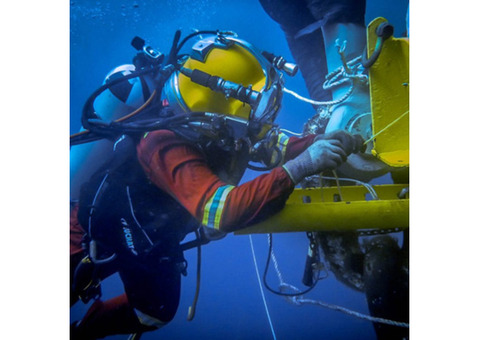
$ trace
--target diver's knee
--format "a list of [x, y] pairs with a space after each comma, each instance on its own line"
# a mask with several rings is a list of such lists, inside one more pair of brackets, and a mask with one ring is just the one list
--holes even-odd
[[173, 315], [172, 317], [164, 318], [156, 317], [149, 314], [143, 312], [137, 309], [133, 309], [140, 323], [144, 326], [151, 327], [157, 329], [161, 328], [170, 322], [173, 318]]

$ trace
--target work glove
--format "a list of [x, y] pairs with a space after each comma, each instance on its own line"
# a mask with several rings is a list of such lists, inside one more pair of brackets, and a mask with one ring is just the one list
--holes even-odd
[[314, 141], [320, 140], [324, 140], [335, 139], [339, 140], [342, 144], [344, 151], [349, 155], [352, 153], [365, 152], [367, 145], [363, 142], [365, 142], [361, 135], [357, 134], [353, 135], [343, 130], [336, 130], [325, 134], [321, 134], [315, 137]]
[[289, 175], [292, 180], [295, 184], [299, 183], [303, 178], [328, 170], [333, 170], [346, 161], [349, 154], [364, 150], [362, 137], [358, 135], [351, 135], [344, 131], [335, 131], [325, 135], [320, 135], [315, 138], [314, 143], [310, 146], [302, 153], [294, 159], [285, 163], [283, 167]]

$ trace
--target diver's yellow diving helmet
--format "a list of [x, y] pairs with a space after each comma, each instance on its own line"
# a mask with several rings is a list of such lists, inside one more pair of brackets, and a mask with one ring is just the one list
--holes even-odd
[[282, 74], [276, 70], [260, 51], [250, 44], [233, 36], [218, 35], [204, 38], [195, 43], [189, 56], [184, 62], [180, 71], [174, 72], [165, 85], [164, 92], [171, 109], [177, 114], [183, 114], [193, 112], [207, 112], [224, 115], [232, 121], [245, 125], [256, 125], [256, 133], [249, 135], [255, 139], [261, 139], [272, 125], [278, 113], [281, 103], [283, 84]]
[[138, 52], [131, 65], [123, 65], [111, 71], [104, 84], [87, 99], [82, 114], [82, 124], [89, 132], [89, 136], [78, 136], [73, 143], [82, 143], [95, 138], [109, 137], [121, 133], [139, 133], [161, 129], [169, 129], [190, 140], [200, 143], [214, 141], [223, 148], [237, 150], [242, 146], [248, 146], [252, 152], [268, 141], [274, 140], [279, 131], [274, 122], [279, 111], [283, 92], [283, 72], [293, 76], [297, 69], [296, 65], [288, 63], [282, 57], [260, 50], [240, 39], [232, 32], [207, 31], [209, 35], [194, 43], [189, 54], [183, 55], [178, 54], [184, 43], [194, 36], [207, 33], [203, 31], [188, 36], [180, 43], [176, 37], [168, 61], [163, 64], [163, 55], [146, 44], [143, 39], [135, 37], [132, 43]]

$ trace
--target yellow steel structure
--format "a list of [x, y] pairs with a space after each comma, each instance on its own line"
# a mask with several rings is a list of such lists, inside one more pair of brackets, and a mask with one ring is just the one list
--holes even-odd
[[263, 222], [234, 233], [236, 234], [271, 233], [309, 231], [348, 231], [366, 229], [378, 229], [407, 228], [409, 224], [409, 197], [402, 198], [402, 191], [409, 186], [405, 185], [379, 185], [373, 187], [378, 196], [379, 200], [372, 200], [370, 194], [364, 186], [348, 186], [306, 189], [295, 189], [289, 198], [284, 209], [275, 215]]
[[[408, 39], [402, 38], [396, 38], [392, 36], [384, 41], [382, 49], [378, 58], [369, 70], [370, 93], [372, 120], [372, 128], [373, 136], [377, 135], [374, 140], [372, 154], [387, 164], [393, 167], [404, 167], [409, 165], [409, 46]], [[377, 45], [376, 29], [379, 25], [387, 20], [383, 18], [376, 18], [367, 27], [368, 54], [369, 58]]]
[[[376, 229], [409, 228], [409, 209], [408, 184], [374, 185], [373, 187], [379, 199], [373, 200], [368, 190], [363, 186], [348, 186], [306, 189], [295, 189], [281, 211], [265, 221], [234, 233], [238, 235], [260, 233], [299, 232], [300, 231], [349, 231], [367, 229]], [[370, 94], [372, 118], [373, 147], [372, 154], [388, 165], [394, 167], [409, 167], [409, 47], [408, 40], [391, 37], [384, 41], [382, 50], [378, 58], [369, 70]], [[377, 18], [370, 23], [367, 30], [368, 57], [371, 56], [378, 42], [376, 28], [387, 19]]]

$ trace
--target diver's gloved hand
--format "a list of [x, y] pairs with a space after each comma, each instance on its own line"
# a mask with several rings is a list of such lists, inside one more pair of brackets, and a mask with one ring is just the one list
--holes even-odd
[[294, 159], [287, 162], [282, 166], [287, 172], [292, 180], [295, 184], [299, 183], [303, 178], [328, 170], [332, 170], [338, 167], [346, 160], [348, 155], [339, 139], [321, 139], [316, 141], [302, 153]]
[[339, 140], [342, 144], [344, 150], [348, 155], [352, 153], [365, 152], [367, 145], [364, 144], [364, 140], [361, 135], [357, 134], [353, 135], [343, 130], [336, 130], [323, 135], [319, 135], [315, 137], [314, 141], [321, 140], [327, 140], [334, 139]]

